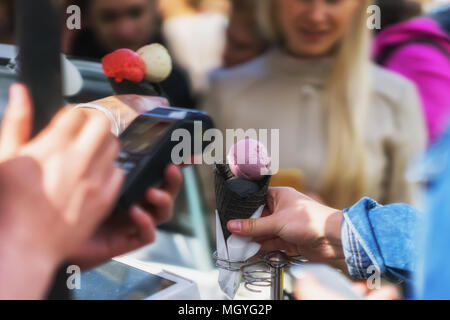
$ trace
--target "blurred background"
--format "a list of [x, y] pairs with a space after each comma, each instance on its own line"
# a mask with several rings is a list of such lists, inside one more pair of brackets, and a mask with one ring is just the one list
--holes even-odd
[[[203, 109], [211, 114], [219, 128], [276, 128], [281, 130], [281, 170], [272, 180], [273, 186], [290, 186], [332, 206], [344, 208], [366, 195], [382, 203], [404, 202], [416, 204], [417, 183], [408, 178], [408, 167], [446, 131], [450, 110], [450, 0], [394, 0], [360, 1], [368, 5], [375, 3], [381, 8], [381, 30], [369, 30], [365, 24], [369, 16], [365, 7], [349, 12], [347, 6], [355, 0], [319, 1], [261, 0], [60, 0], [63, 50], [83, 77], [83, 89], [75, 95], [66, 97], [67, 102], [74, 103], [94, 100], [113, 94], [99, 62], [103, 56], [119, 48], [138, 49], [146, 44], [157, 42], [165, 45], [173, 56], [174, 70], [163, 86], [174, 106]], [[185, 187], [178, 200], [175, 220], [161, 229], [157, 243], [129, 256], [138, 260], [163, 266], [168, 270], [196, 280], [200, 284], [202, 296], [208, 298], [221, 296], [216, 285], [217, 276], [212, 255], [214, 244], [214, 198], [210, 168], [190, 168], [185, 171]], [[6, 105], [8, 86], [16, 79], [8, 64], [15, 54], [14, 0], [0, 0], [0, 108]], [[66, 27], [66, 7], [77, 4], [81, 9], [81, 30], [70, 30]], [[327, 51], [321, 53], [320, 42], [327, 43], [327, 37], [331, 39]]]

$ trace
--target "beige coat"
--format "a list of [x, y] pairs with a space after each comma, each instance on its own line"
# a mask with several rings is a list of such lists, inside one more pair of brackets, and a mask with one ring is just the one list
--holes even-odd
[[[325, 114], [323, 99], [324, 82], [330, 69], [331, 59], [308, 61], [299, 60], [286, 55], [279, 50], [273, 50], [267, 54], [242, 66], [227, 70], [220, 70], [212, 74], [210, 94], [204, 105], [204, 110], [212, 115], [219, 129], [248, 128], [263, 129], [280, 129], [280, 168], [297, 168], [304, 172], [305, 178], [305, 186], [308, 192], [319, 193], [319, 183], [327, 163], [327, 140]], [[373, 77], [373, 89], [365, 140], [367, 147], [367, 156], [368, 196], [383, 203], [403, 202], [413, 203], [415, 185], [407, 180], [406, 173], [411, 162], [424, 152], [426, 145], [426, 134], [422, 111], [417, 92], [412, 83], [398, 75], [374, 65], [372, 69]], [[212, 190], [211, 167], [204, 182], [207, 190]], [[212, 202], [213, 192], [207, 192], [208, 202]]]

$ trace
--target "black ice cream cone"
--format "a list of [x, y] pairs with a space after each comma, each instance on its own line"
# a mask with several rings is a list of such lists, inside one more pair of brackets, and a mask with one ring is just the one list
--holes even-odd
[[266, 204], [266, 197], [270, 181], [270, 176], [265, 177], [259, 181], [251, 181], [235, 177], [227, 164], [223, 165], [217, 164], [215, 168], [215, 184], [216, 204], [225, 240], [226, 241], [231, 235], [227, 228], [227, 223], [232, 220], [239, 219], [248, 219], [262, 206]]

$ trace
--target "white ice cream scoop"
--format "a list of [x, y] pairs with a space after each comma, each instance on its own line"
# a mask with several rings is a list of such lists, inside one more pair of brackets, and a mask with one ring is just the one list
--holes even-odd
[[145, 79], [152, 83], [158, 83], [163, 81], [169, 76], [172, 71], [172, 60], [170, 55], [168, 51], [165, 47], [160, 44], [156, 44], [147, 45], [139, 49], [137, 53], [141, 56], [145, 63]]

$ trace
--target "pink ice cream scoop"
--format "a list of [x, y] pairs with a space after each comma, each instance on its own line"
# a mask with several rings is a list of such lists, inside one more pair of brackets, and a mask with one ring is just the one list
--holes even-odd
[[231, 148], [227, 157], [229, 168], [236, 177], [248, 180], [254, 180], [254, 181], [262, 179], [264, 176], [269, 174], [270, 160], [266, 147], [259, 141], [251, 139], [246, 139], [240, 141]]

